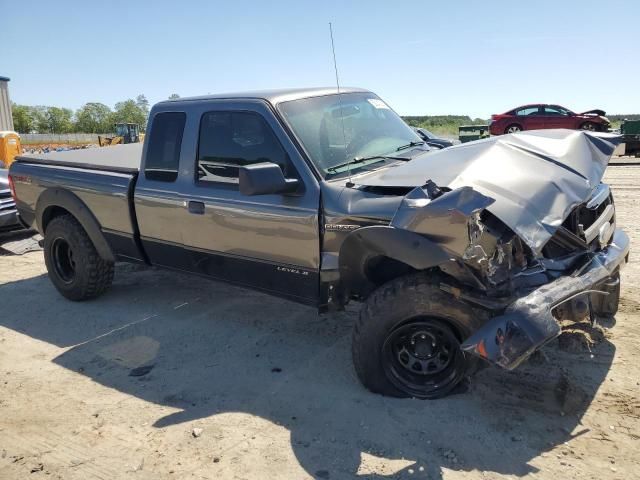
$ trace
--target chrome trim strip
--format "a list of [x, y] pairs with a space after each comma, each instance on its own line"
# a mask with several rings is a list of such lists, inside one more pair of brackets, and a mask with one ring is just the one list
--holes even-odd
[[584, 233], [586, 242], [591, 243], [599, 234], [601, 227], [607, 223], [611, 223], [611, 219], [613, 218], [615, 211], [614, 205], [609, 203], [602, 214], [590, 227], [586, 229]]
[[607, 184], [601, 183], [596, 188], [593, 193], [590, 200], [587, 202], [586, 207], [589, 209], [594, 209], [600, 206], [610, 195], [610, 188]]

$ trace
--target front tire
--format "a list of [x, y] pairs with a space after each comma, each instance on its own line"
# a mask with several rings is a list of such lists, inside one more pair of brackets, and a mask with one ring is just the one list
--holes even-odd
[[424, 272], [398, 278], [382, 286], [369, 297], [363, 306], [354, 329], [352, 347], [353, 361], [358, 377], [365, 387], [373, 392], [389, 396], [433, 399], [445, 396], [476, 368], [478, 360], [460, 349], [460, 343], [484, 323], [484, 314], [444, 292]]
[[585, 122], [579, 126], [581, 130], [592, 131], [598, 131], [598, 126], [593, 122]]
[[50, 280], [61, 294], [69, 300], [80, 301], [97, 297], [106, 291], [112, 283], [114, 272], [114, 264], [101, 258], [97, 252], [89, 236], [77, 220], [72, 215], [62, 215], [52, 219], [46, 229], [44, 244], [44, 252], [45, 262]]
[[523, 130], [523, 129], [520, 125], [516, 124], [512, 124], [507, 127], [504, 132], [505, 134], [516, 133], [517, 133]]

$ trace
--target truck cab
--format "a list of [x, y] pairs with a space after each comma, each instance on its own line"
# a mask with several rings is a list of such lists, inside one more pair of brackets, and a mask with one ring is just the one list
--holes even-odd
[[[321, 264], [320, 246], [320, 189], [318, 180], [276, 118], [267, 101], [257, 98], [232, 99], [211, 98], [198, 101], [180, 100], [164, 102], [154, 107], [150, 116], [148, 138], [143, 151], [143, 161], [135, 190], [134, 200], [142, 245], [150, 263], [195, 272], [277, 294], [314, 305], [319, 301], [318, 277]], [[297, 181], [294, 190], [266, 192], [259, 195], [245, 195], [240, 188], [240, 172], [244, 167], [265, 162], [277, 165], [286, 179]]]

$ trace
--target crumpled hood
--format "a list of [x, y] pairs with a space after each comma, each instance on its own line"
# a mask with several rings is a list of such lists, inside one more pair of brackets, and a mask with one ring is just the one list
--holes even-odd
[[595, 115], [604, 117], [606, 114], [606, 112], [600, 109], [592, 109], [594, 110], [590, 110], [583, 112], [582, 112], [578, 115]]
[[352, 178], [357, 185], [383, 187], [420, 187], [430, 179], [440, 187], [455, 189], [468, 186], [496, 201], [486, 208], [519, 235], [535, 253], [539, 252], [575, 207], [587, 200], [601, 179], [620, 137], [612, 134], [577, 131], [560, 129], [556, 130], [529, 131], [490, 138], [423, 154], [406, 163]]

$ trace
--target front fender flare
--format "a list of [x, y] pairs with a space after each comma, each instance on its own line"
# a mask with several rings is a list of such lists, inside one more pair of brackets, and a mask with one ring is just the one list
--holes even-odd
[[73, 193], [63, 188], [54, 187], [46, 190], [39, 196], [36, 206], [35, 215], [38, 229], [44, 236], [47, 223], [50, 219], [48, 217], [51, 208], [58, 207], [68, 211], [81, 225], [87, 233], [101, 258], [107, 261], [114, 262], [115, 258], [113, 253], [108, 243], [103, 234], [99, 223], [93, 214], [83, 201]]
[[339, 266], [342, 288], [347, 295], [354, 294], [365, 295], [371, 292], [376, 286], [368, 277], [366, 269], [370, 260], [377, 257], [387, 257], [405, 264], [417, 270], [424, 270], [441, 264], [450, 260], [450, 255], [439, 245], [417, 233], [388, 226], [370, 226], [357, 229], [349, 234], [342, 244], [339, 254]]

